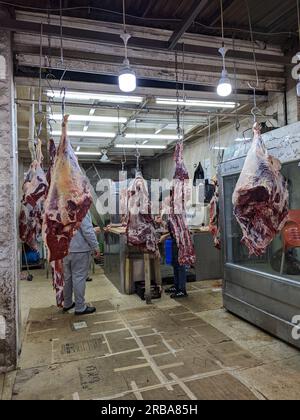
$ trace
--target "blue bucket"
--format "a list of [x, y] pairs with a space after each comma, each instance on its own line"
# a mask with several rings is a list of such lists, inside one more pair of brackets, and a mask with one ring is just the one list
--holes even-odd
[[172, 250], [173, 244], [173, 240], [171, 239], [167, 239], [165, 242], [165, 250], [166, 264], [168, 265], [172, 265], [173, 261], [173, 254]]

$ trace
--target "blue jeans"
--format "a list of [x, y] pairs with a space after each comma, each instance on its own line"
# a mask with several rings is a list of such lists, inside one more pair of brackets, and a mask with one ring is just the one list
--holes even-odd
[[174, 271], [174, 285], [176, 289], [179, 293], [179, 291], [186, 292], [187, 274], [186, 266], [179, 265], [178, 258], [178, 248], [175, 240], [173, 238], [172, 253], [172, 263]]

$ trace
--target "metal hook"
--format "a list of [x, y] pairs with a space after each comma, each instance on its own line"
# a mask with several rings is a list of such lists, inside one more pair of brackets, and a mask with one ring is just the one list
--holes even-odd
[[139, 172], [140, 170], [139, 162], [141, 154], [140, 153], [137, 147], [136, 151], [136, 155], [135, 155], [137, 160], [136, 163], [136, 171]]
[[66, 89], [64, 86], [61, 90], [60, 95], [62, 98], [62, 119], [64, 119], [65, 113], [65, 107], [66, 93]]
[[55, 119], [51, 118], [48, 119], [48, 124], [51, 137], [52, 137], [53, 130], [52, 123], [55, 123], [56, 125], [57, 121]]

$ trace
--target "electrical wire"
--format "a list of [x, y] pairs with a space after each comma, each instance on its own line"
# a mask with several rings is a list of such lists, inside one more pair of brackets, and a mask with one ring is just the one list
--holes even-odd
[[124, 33], [126, 33], [126, 7], [125, 0], [123, 0], [123, 23]]
[[225, 44], [225, 37], [224, 26], [224, 22], [223, 5], [223, 0], [220, 0], [220, 4], [221, 16], [221, 26], [222, 36], [223, 48]]

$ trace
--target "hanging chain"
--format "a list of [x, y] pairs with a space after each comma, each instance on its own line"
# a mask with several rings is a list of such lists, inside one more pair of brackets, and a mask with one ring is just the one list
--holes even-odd
[[40, 41], [40, 59], [39, 78], [39, 94], [38, 111], [40, 113], [42, 113], [42, 63], [43, 45], [43, 23], [41, 22]]
[[[48, 62], [48, 65], [51, 69], [52, 65], [52, 45], [50, 32], [49, 31], [48, 40], [48, 54], [47, 58]], [[48, 0], [48, 14], [47, 23], [50, 28], [51, 23], [51, 19], [50, 10], [51, 7], [50, 0]]]
[[62, 98], [62, 120], [64, 120], [65, 114], [65, 109], [66, 93], [66, 89], [63, 87], [61, 90], [60, 94]]
[[248, 0], [245, 0], [248, 17], [250, 31], [251, 41], [253, 49], [253, 56], [255, 69], [256, 77], [256, 88], [258, 88], [259, 84], [258, 68], [257, 64], [256, 55], [255, 45], [253, 31], [252, 23], [249, 5]]
[[186, 44], [182, 43], [182, 62], [183, 78], [183, 98], [184, 102], [186, 100], [185, 89], [185, 45]]
[[[240, 123], [238, 115], [238, 103], [237, 84], [237, 72], [236, 65], [236, 61], [235, 58], [233, 62], [234, 64], [234, 75], [235, 91], [235, 95], [236, 119], [236, 123], [235, 125], [236, 131], [239, 131], [240, 127]], [[233, 33], [232, 42], [233, 52], [235, 52], [235, 36]]]
[[61, 59], [61, 63], [63, 66], [64, 62], [64, 58], [63, 43], [63, 28], [62, 7], [62, 0], [60, 0], [60, 39]]
[[181, 115], [179, 103], [180, 102], [179, 85], [178, 63], [178, 54], [176, 50], [175, 52], [175, 66], [176, 86], [176, 91], [177, 107], [176, 111], [177, 127], [178, 140], [181, 140], [182, 134], [181, 126], [180, 121], [180, 115]]
[[297, 4], [297, 10], [298, 26], [298, 30], [299, 42], [299, 46], [300, 44], [300, 13], [299, 0], [296, 0]]

